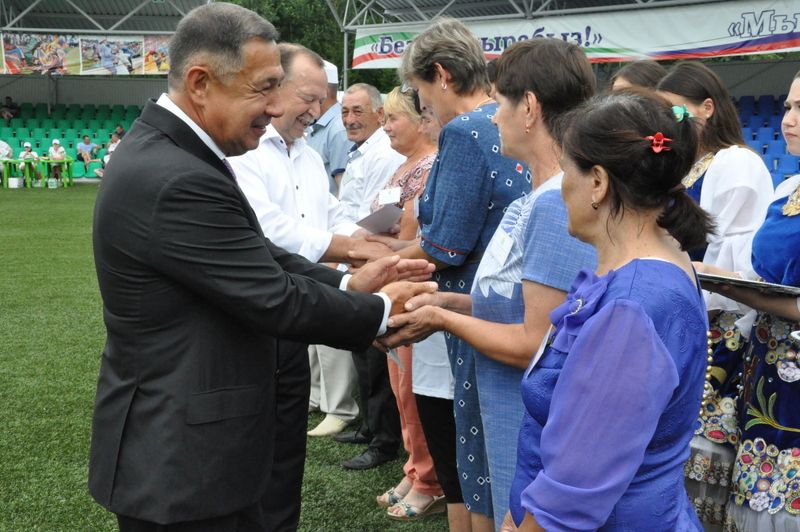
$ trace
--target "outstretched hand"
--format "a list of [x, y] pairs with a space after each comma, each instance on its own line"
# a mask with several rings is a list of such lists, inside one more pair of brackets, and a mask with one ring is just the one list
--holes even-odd
[[355, 271], [348, 284], [348, 290], [372, 293], [379, 290], [386, 285], [398, 281], [425, 281], [430, 278], [436, 266], [423, 259], [401, 259], [396, 255], [389, 257], [385, 257], [369, 263]]
[[424, 306], [414, 311], [391, 316], [388, 323], [389, 332], [377, 340], [382, 344], [388, 347], [395, 347], [420, 341], [437, 331], [442, 330], [442, 325], [438, 308], [431, 306]]
[[435, 282], [428, 282], [420, 283], [405, 281], [400, 281], [386, 285], [379, 291], [388, 296], [392, 304], [390, 316], [395, 316], [404, 312], [405, 303], [411, 298], [422, 293], [433, 293], [439, 288]]

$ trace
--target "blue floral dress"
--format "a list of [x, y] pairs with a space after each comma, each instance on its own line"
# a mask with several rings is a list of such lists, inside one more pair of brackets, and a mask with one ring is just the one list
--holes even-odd
[[[439, 139], [439, 152], [432, 168], [419, 204], [419, 220], [421, 228], [421, 247], [431, 257], [450, 266], [435, 273], [434, 278], [442, 291], [468, 293], [483, 253], [489, 243], [509, 204], [531, 191], [531, 177], [525, 165], [501, 156], [498, 130], [491, 120], [497, 108], [495, 102], [456, 117], [443, 127]], [[458, 473], [465, 505], [471, 511], [492, 517], [491, 480], [487, 464], [475, 375], [475, 351], [459, 338], [446, 333], [445, 337], [455, 383], [454, 402], [457, 441], [456, 446]]]
[[517, 469], [511, 492], [511, 514], [518, 526], [527, 512], [533, 514], [540, 526], [549, 531], [584, 530], [666, 532], [702, 530], [681, 479], [702, 395], [706, 359], [695, 356], [706, 344], [707, 318], [702, 294], [682, 269], [663, 260], [635, 260], [599, 278], [586, 269], [576, 279], [565, 303], [550, 313], [555, 329], [538, 362], [535, 357], [521, 384], [526, 413], [519, 436]]
[[[800, 329], [800, 323], [788, 321], [771, 314], [760, 312], [757, 317], [750, 338], [750, 345], [745, 357], [739, 406], [740, 441], [734, 467], [732, 501], [729, 510], [740, 530], [755, 530], [767, 532], [774, 530], [800, 530], [800, 371], [797, 356], [799, 346], [789, 336], [790, 332]], [[753, 241], [753, 265], [755, 272], [768, 282], [800, 287], [800, 214], [787, 215], [782, 211], [790, 193], [800, 194], [800, 176], [795, 176], [781, 185], [776, 192], [777, 200], [770, 205], [766, 220]]]

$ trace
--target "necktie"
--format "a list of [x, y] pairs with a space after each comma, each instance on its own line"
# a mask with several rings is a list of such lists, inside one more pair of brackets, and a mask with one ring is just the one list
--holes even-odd
[[237, 181], [235, 172], [230, 164], [227, 160], [228, 159], [222, 159], [223, 164], [225, 165], [234, 181], [236, 182]]

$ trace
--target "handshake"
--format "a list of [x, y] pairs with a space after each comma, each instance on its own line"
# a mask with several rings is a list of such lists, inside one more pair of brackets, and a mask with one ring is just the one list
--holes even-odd
[[[382, 292], [391, 302], [390, 325], [396, 325], [395, 329], [391, 327], [386, 334], [377, 340], [377, 344], [385, 348], [422, 339], [434, 331], [429, 329], [423, 333], [416, 327], [408, 327], [414, 325], [421, 325], [414, 320], [409, 321], [404, 319], [409, 309], [407, 303], [411, 300], [422, 303], [436, 293], [438, 288], [436, 282], [427, 282], [434, 270], [434, 265], [423, 259], [400, 259], [398, 255], [382, 258], [366, 264], [355, 272], [348, 283], [348, 290], [367, 292]], [[420, 305], [414, 304], [415, 309]]]

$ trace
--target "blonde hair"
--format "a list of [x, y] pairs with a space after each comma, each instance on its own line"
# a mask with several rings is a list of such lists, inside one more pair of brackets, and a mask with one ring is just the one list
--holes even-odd
[[401, 92], [400, 87], [395, 87], [392, 91], [387, 94], [383, 105], [384, 109], [384, 113], [401, 113], [405, 115], [412, 121], [417, 123], [421, 120], [421, 116], [414, 107], [412, 97], [410, 93], [405, 93]]

